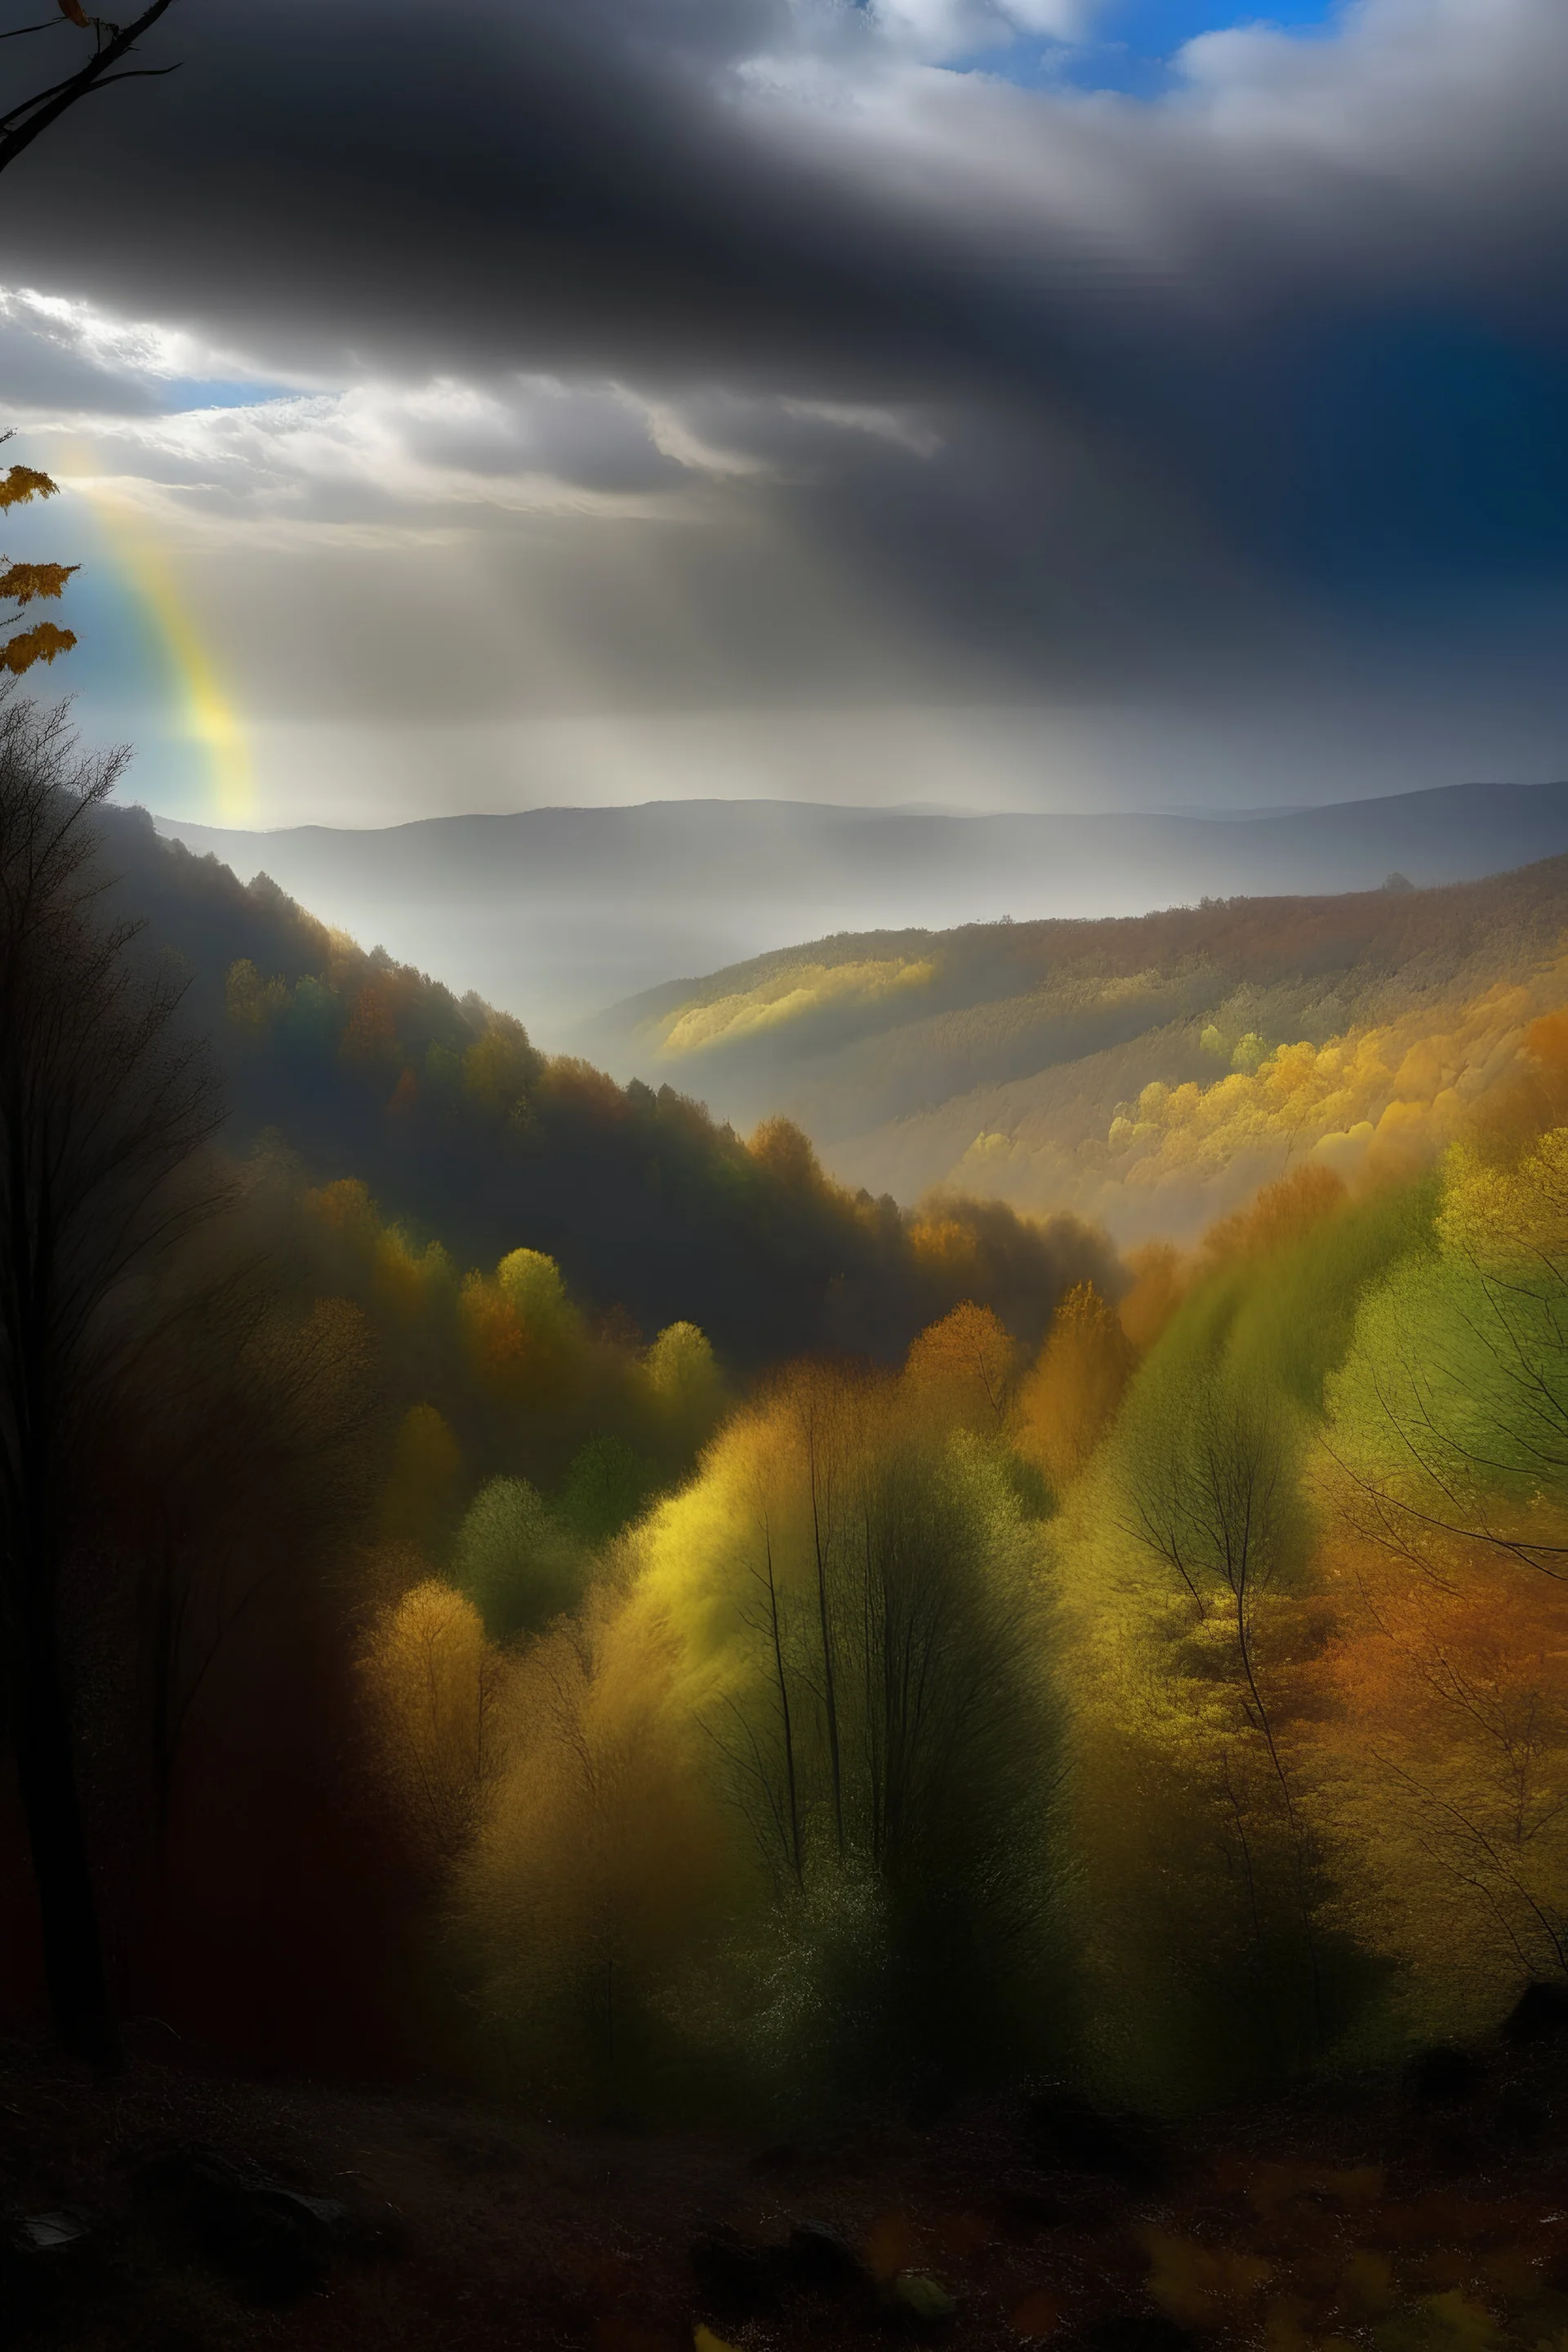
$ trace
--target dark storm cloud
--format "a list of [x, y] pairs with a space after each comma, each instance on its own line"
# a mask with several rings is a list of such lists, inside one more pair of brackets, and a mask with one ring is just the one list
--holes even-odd
[[[1157, 107], [942, 69], [942, 60], [1019, 26], [1069, 33], [1093, 13], [1067, 0], [180, 0], [157, 37], [180, 73], [95, 100], [6, 179], [0, 275], [154, 320], [327, 396], [379, 386], [374, 416], [297, 409], [140, 444], [142, 474], [216, 514], [266, 506], [348, 528], [456, 500], [474, 530], [494, 485], [492, 583], [530, 623], [529, 664], [563, 614], [605, 701], [930, 690], [1108, 694], [1329, 677], [1347, 641], [1397, 612], [1414, 673], [1422, 610], [1461, 635], [1488, 598], [1558, 589], [1567, 567], [1568, 11], [1559, 0], [1358, 0], [1321, 39], [1220, 32], [1189, 51], [1184, 87]], [[555, 521], [505, 551], [522, 478], [647, 508], [610, 542]]]
[[[492, 363], [687, 369], [796, 354], [807, 338], [836, 350], [855, 322], [865, 265], [829, 249], [825, 194], [810, 174], [773, 163], [711, 98], [710, 78], [766, 37], [782, 12], [753, 5], [712, 9], [446, 4], [446, 0], [186, 1], [158, 38], [184, 62], [164, 87], [122, 93], [57, 133], [55, 151], [19, 182], [3, 229], [5, 263], [158, 317], [183, 315], [336, 377], [348, 359], [407, 369]], [[848, 240], [865, 244], [864, 224], [843, 223]]]
[[1220, 36], [1199, 47], [1189, 96], [1160, 110], [1013, 89], [984, 77], [927, 72], [877, 31], [874, 12], [822, 0], [183, 0], [155, 37], [179, 73], [81, 110], [8, 179], [0, 247], [6, 265], [159, 318], [179, 315], [337, 378], [347, 357], [408, 369], [500, 363], [695, 376], [1000, 385], [1114, 379], [1119, 365], [1203, 324], [1221, 357], [1237, 332], [1371, 298], [1481, 300], [1531, 319], [1563, 258], [1568, 16], [1553, 0], [1367, 0], [1336, 43]]

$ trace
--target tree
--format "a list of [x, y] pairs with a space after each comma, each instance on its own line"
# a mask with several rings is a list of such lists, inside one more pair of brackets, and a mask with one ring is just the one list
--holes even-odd
[[635, 1538], [644, 1599], [665, 1611], [686, 1651], [680, 1683], [710, 1748], [718, 1790], [749, 1826], [763, 1890], [755, 1924], [759, 1977], [747, 1996], [749, 2047], [789, 2066], [868, 2080], [887, 2070], [963, 2068], [1026, 2045], [1050, 2022], [1041, 1995], [1054, 1769], [1034, 1539], [1017, 1508], [994, 1438], [965, 1426], [986, 1391], [969, 1379], [971, 1351], [957, 1350], [963, 1382], [947, 1379], [953, 1332], [943, 1327], [919, 1360], [944, 1374], [934, 1386], [832, 1365], [795, 1365], [714, 1441], [693, 1484], [653, 1516]]
[[456, 1870], [452, 1909], [484, 2009], [502, 2028], [510, 2060], [551, 2101], [625, 2109], [658, 2082], [664, 2098], [689, 2069], [689, 2020], [671, 1995], [716, 1923], [726, 1869], [724, 1822], [699, 1769], [694, 1733], [671, 1699], [679, 1646], [659, 1613], [601, 1586], [512, 1665], [505, 1713], [506, 1738], [494, 1790]]
[[964, 1301], [914, 1339], [907, 1357], [905, 1379], [911, 1394], [924, 1397], [951, 1425], [969, 1427], [977, 1434], [994, 1437], [1001, 1434], [1007, 1422], [1017, 1349], [1005, 1328], [993, 1310]]
[[580, 1601], [588, 1562], [571, 1534], [527, 1479], [500, 1477], [489, 1481], [470, 1505], [456, 1539], [454, 1581], [479, 1609], [489, 1637], [502, 1642], [542, 1629], [554, 1618], [568, 1612]]
[[[155, 0], [127, 26], [116, 26], [87, 14], [79, 0], [58, 0], [60, 20], [93, 37], [93, 54], [71, 74], [28, 94], [0, 112], [0, 172], [16, 160], [42, 133], [89, 94], [130, 79], [160, 77], [176, 69], [174, 66], [114, 71], [172, 4], [172, 0]], [[10, 561], [0, 555], [0, 601], [14, 604], [13, 622], [39, 599], [58, 599], [78, 565]], [[0, 647], [0, 671], [19, 677], [40, 660], [49, 664], [78, 643], [73, 632], [47, 620], [13, 634]], [[14, 464], [0, 481], [0, 511], [57, 494], [58, 487], [45, 472]], [[1, 35], [0, 39], [10, 40], [59, 31], [60, 24], [52, 18]], [[0, 445], [13, 436], [0, 433]]]
[[[132, 54], [140, 38], [165, 14], [173, 0], [155, 0], [129, 25], [121, 28], [87, 14], [79, 0], [57, 0], [61, 18], [93, 38], [92, 55], [74, 72], [27, 95], [0, 113], [0, 172], [14, 163], [42, 133], [89, 94], [131, 79], [157, 78], [177, 69], [174, 67], [117, 68]], [[6, 34], [5, 38], [24, 37], [58, 29], [52, 18]]]
[[1037, 1363], [1025, 1383], [1019, 1400], [1020, 1449], [1038, 1463], [1057, 1487], [1064, 1486], [1080, 1472], [1118, 1407], [1133, 1366], [1134, 1351], [1119, 1319], [1089, 1282], [1077, 1285], [1061, 1303]]
[[1301, 1651], [1313, 1642], [1306, 1524], [1298, 1473], [1299, 1429], [1288, 1400], [1235, 1352], [1229, 1303], [1223, 1285], [1165, 1337], [1133, 1385], [1085, 1508], [1100, 1537], [1131, 1548], [1123, 1574], [1133, 1619], [1117, 1630], [1116, 1646], [1130, 1661], [1142, 1651], [1141, 1694], [1100, 1692], [1093, 1704], [1125, 1713], [1117, 1736], [1146, 1746], [1167, 1802], [1184, 1805], [1193, 1847], [1184, 1852], [1176, 1905], [1181, 1977], [1196, 1986], [1199, 1968], [1244, 1973], [1254, 1991], [1245, 2020], [1235, 1980], [1225, 1987], [1233, 2056], [1240, 2057], [1248, 2021], [1261, 2032], [1256, 2056], [1269, 2071], [1315, 2049], [1330, 2023], [1317, 1922], [1321, 1872], [1290, 1737]]
[[[78, 566], [16, 562], [0, 555], [0, 599], [15, 606], [9, 621], [19, 621], [35, 601], [59, 598]], [[47, 620], [13, 635], [0, 645], [0, 669], [16, 677], [40, 661], [51, 664], [59, 654], [70, 651], [77, 642], [74, 633]], [[45, 473], [19, 465], [12, 465], [0, 482], [0, 511], [57, 495], [58, 486]], [[13, 436], [9, 433], [0, 436], [0, 445]]]
[[1351, 1862], [1349, 1903], [1368, 1942], [1399, 1960], [1415, 2012], [1439, 2033], [1489, 2025], [1525, 1981], [1568, 1971], [1568, 1811], [1563, 1799], [1568, 1747], [1568, 1129], [1557, 1125], [1502, 1164], [1468, 1148], [1449, 1154], [1433, 1246], [1408, 1255], [1363, 1303], [1348, 1360], [1329, 1384], [1325, 1479], [1342, 1622], [1332, 1662], [1340, 1709], [1321, 1739], [1321, 1767]]
[[180, 986], [132, 959], [136, 927], [104, 919], [92, 817], [123, 769], [121, 753], [81, 757], [63, 717], [16, 698], [0, 707], [0, 1586], [7, 1706], [40, 1913], [47, 1985], [57, 2035], [64, 2046], [104, 2064], [116, 2061], [118, 2041], [82, 1810], [71, 1710], [68, 1629], [71, 1582], [91, 1520], [94, 1458], [106, 1416], [133, 1371], [155, 1325], [159, 1262], [221, 1196], [186, 1179], [221, 1114], [205, 1063], [174, 1029]]
[[422, 1583], [383, 1612], [362, 1660], [375, 1759], [431, 1864], [449, 1866], [464, 1850], [479, 1825], [486, 1795], [500, 1769], [505, 1660], [487, 1641], [479, 1613], [469, 1599], [432, 1579]]

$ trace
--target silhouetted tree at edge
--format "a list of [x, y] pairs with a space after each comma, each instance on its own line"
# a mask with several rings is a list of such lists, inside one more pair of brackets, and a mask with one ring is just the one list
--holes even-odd
[[195, 1158], [219, 1121], [216, 1093], [198, 1052], [174, 1031], [179, 984], [139, 969], [130, 951], [136, 927], [101, 919], [92, 816], [121, 772], [123, 754], [81, 757], [63, 717], [19, 699], [0, 704], [0, 1604], [6, 1708], [39, 1907], [45, 1974], [55, 2033], [62, 2046], [103, 2066], [118, 2063], [119, 2037], [84, 1821], [72, 1714], [65, 1602], [67, 1570], [91, 1507], [95, 1437], [156, 1326], [156, 1262], [216, 1203], [192, 1178]]
[[[152, 68], [124, 66], [142, 36], [153, 28], [172, 4], [172, 0], [155, 0], [127, 26], [120, 26], [89, 15], [79, 0], [58, 0], [60, 19], [92, 37], [92, 53], [68, 75], [29, 92], [0, 114], [0, 172], [7, 168], [46, 131], [89, 95], [131, 79], [158, 78], [177, 68], [173, 66]], [[6, 31], [1, 37], [10, 40], [63, 29], [53, 18]]]

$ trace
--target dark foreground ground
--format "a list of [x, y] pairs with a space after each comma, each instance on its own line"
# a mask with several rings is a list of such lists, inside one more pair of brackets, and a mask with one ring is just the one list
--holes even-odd
[[0, 2344], [150, 2352], [227, 2352], [227, 2347], [369, 2347], [369, 2352], [559, 2346], [574, 2352], [715, 2352], [708, 2335], [746, 2352], [930, 2344], [980, 2348], [1049, 2342], [1059, 2352], [1172, 2352], [1255, 2344], [1265, 2352], [1568, 2352], [1568, 2030], [1550, 2003], [1540, 2033], [1469, 2055], [1434, 2053], [1401, 2084], [1364, 2082], [1162, 2137], [1100, 2117], [1040, 2084], [940, 2115], [864, 2117], [787, 2147], [728, 2133], [650, 2137], [551, 2129], [450, 2101], [241, 2081], [142, 2058], [108, 2087], [25, 2044], [0, 2046]]

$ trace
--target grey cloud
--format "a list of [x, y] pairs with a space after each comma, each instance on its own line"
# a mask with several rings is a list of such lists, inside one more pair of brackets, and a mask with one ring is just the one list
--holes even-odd
[[425, 464], [500, 478], [534, 469], [585, 488], [620, 493], [676, 488], [682, 479], [682, 467], [656, 446], [645, 411], [613, 387], [501, 378], [470, 383], [476, 401], [474, 411], [423, 414], [416, 401], [406, 414], [402, 438], [411, 457]]
[[1158, 345], [1171, 320], [1325, 297], [1343, 284], [1471, 285], [1485, 271], [1521, 298], [1562, 255], [1568, 145], [1561, 138], [1568, 22], [1555, 0], [1370, 0], [1334, 43], [1234, 37], [1200, 46], [1190, 98], [1157, 110], [1014, 89], [972, 76], [921, 74], [871, 38], [865, 10], [748, 0], [711, 6], [661, 0], [472, 0], [459, 11], [433, 0], [184, 0], [157, 37], [182, 71], [82, 110], [8, 179], [0, 254], [6, 268], [264, 347], [273, 364], [321, 367], [518, 364], [672, 376], [794, 377], [794, 390], [907, 391], [912, 383], [1100, 382], [1105, 321]]
[[0, 381], [10, 406], [121, 415], [128, 411], [152, 416], [161, 408], [160, 387], [98, 367], [77, 352], [45, 341], [26, 325], [0, 319]]
[[[926, 68], [942, 42], [1068, 21], [1047, 5], [878, 11], [811, 0], [180, 0], [158, 37], [180, 73], [95, 100], [5, 178], [0, 272], [178, 327], [322, 394], [311, 446], [284, 410], [162, 434], [142, 425], [156, 387], [125, 394], [124, 462], [210, 520], [461, 530], [467, 552], [217, 548], [200, 558], [205, 608], [227, 625], [258, 708], [279, 713], [679, 707], [880, 698], [1222, 699], [1364, 701], [1399, 614], [1403, 709], [1476, 642], [1478, 598], [1568, 572], [1568, 473], [1552, 452], [1568, 372], [1568, 13], [1558, 0], [1364, 0], [1323, 40], [1226, 34], [1196, 45], [1185, 93], [1152, 109]], [[1536, 652], [1487, 651], [1500, 699], [1519, 681], [1549, 741], [1563, 701]], [[508, 486], [530, 476], [584, 495], [584, 511], [514, 516]], [[92, 408], [64, 355], [37, 400]]]

